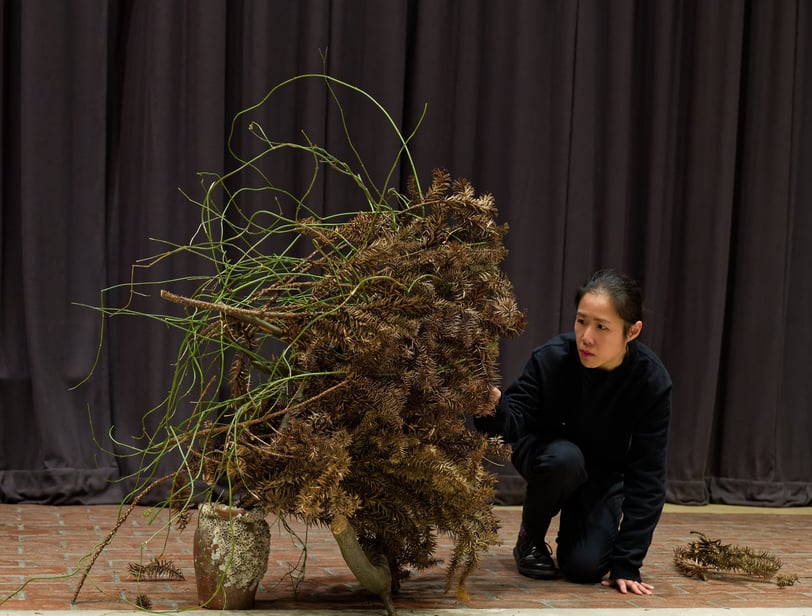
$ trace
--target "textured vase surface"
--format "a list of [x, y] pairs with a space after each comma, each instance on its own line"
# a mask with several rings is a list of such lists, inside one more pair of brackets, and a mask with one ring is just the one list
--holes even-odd
[[194, 538], [193, 552], [198, 598], [201, 605], [206, 608], [236, 610], [253, 608], [258, 586], [268, 567], [270, 533], [264, 510], [260, 508], [242, 509], [218, 503], [205, 503], [200, 506]]

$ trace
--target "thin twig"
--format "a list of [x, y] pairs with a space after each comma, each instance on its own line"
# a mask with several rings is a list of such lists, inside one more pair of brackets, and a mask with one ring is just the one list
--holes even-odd
[[257, 311], [229, 306], [223, 304], [215, 303], [189, 298], [175, 294], [165, 290], [161, 290], [161, 297], [166, 300], [182, 305], [207, 310], [213, 310], [256, 326], [265, 331], [277, 335], [282, 333], [281, 329], [266, 321], [257, 316]]
[[[269, 420], [285, 414], [291, 414], [297, 412], [302, 408], [310, 404], [333, 393], [342, 387], [346, 386], [352, 379], [346, 378], [332, 386], [331, 386], [308, 398], [290, 406], [285, 407], [277, 411], [270, 413], [255, 418], [237, 422], [233, 424], [213, 426], [208, 428], [202, 428], [197, 431], [196, 435], [214, 435], [232, 430], [236, 427], [245, 428], [255, 425], [265, 423]], [[178, 437], [179, 443], [182, 437]]]
[[77, 602], [78, 596], [84, 583], [101, 552], [107, 547], [121, 526], [126, 520], [145, 495], [162, 482], [174, 477], [175, 473], [172, 473], [155, 480], [134, 497], [133, 502], [124, 513], [119, 518], [116, 524], [107, 535], [103, 542], [97, 546], [90, 561], [85, 570], [74, 594], [71, 603], [74, 606]]

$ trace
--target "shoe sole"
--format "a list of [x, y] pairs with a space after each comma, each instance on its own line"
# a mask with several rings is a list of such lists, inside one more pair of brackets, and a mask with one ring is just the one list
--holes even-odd
[[554, 579], [557, 575], [557, 571], [545, 572], [539, 572], [535, 570], [530, 570], [517, 567], [518, 572], [522, 575], [529, 578], [533, 579], [546, 580]]

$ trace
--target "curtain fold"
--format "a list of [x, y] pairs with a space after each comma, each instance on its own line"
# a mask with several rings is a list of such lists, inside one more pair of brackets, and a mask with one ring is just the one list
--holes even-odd
[[[722, 503], [784, 506], [812, 504], [812, 390], [805, 350], [812, 348], [812, 287], [808, 280], [812, 257], [811, 63], [807, 59], [812, 22], [807, 4], [797, 1], [711, 3], [581, 0], [301, 0], [68, 0], [0, 0], [0, 143], [0, 501], [65, 503], [117, 502], [131, 489], [140, 460], [126, 455], [137, 439], [156, 427], [158, 409], [168, 389], [180, 337], [149, 320], [117, 316], [104, 324], [92, 307], [104, 302], [151, 312], [176, 310], [155, 295], [130, 294], [127, 285], [194, 276], [203, 265], [183, 256], [143, 267], [145, 258], [165, 250], [167, 242], [186, 243], [198, 227], [200, 212], [186, 197], [199, 198], [212, 175], [232, 172], [262, 146], [247, 128], [255, 121], [276, 141], [309, 138], [345, 160], [358, 151], [373, 182], [403, 189], [412, 169], [396, 157], [400, 146], [389, 121], [407, 136], [421, 123], [409, 145], [423, 185], [437, 166], [495, 196], [501, 219], [509, 225], [505, 266], [529, 323], [524, 334], [503, 343], [501, 367], [505, 384], [518, 376], [532, 348], [572, 325], [574, 289], [596, 269], [610, 266], [638, 277], [647, 295], [643, 339], [660, 354], [675, 381], [667, 499], [683, 504]], [[313, 206], [323, 215], [363, 209], [352, 183], [320, 175]], [[295, 193], [310, 185], [312, 162], [285, 153], [262, 168]], [[388, 118], [362, 95], [334, 82], [343, 118], [320, 80], [294, 80], [255, 110], [269, 89], [292, 76], [322, 72], [367, 91], [387, 109]], [[500, 503], [520, 503], [524, 484], [510, 465], [498, 467]], [[242, 194], [230, 205], [255, 214], [267, 205], [268, 194]], [[236, 173], [230, 183], [252, 182], [250, 174]], [[173, 291], [195, 285], [179, 279]]]
[[49, 502], [72, 498], [79, 493], [89, 500], [102, 498], [119, 472], [114, 458], [97, 448], [90, 436], [90, 423], [105, 431], [110, 422], [108, 392], [104, 383], [105, 367], [100, 367], [99, 379], [80, 392], [73, 389], [92, 367], [98, 343], [98, 319], [75, 303], [95, 303], [106, 279], [104, 214], [106, 166], [104, 134], [106, 111], [106, 65], [98, 60], [105, 57], [107, 38], [107, 3], [89, 0], [70, 6], [36, 1], [6, 8], [4, 35], [16, 42], [3, 61], [8, 105], [4, 112], [3, 200], [2, 351], [0, 386], [2, 393], [2, 430], [4, 444], [0, 488], [4, 500]]
[[736, 204], [736, 164], [739, 135], [740, 82], [745, 15], [742, 4], [731, 8], [715, 3], [695, 4], [695, 12], [687, 12], [679, 17], [678, 52], [672, 59], [674, 96], [671, 119], [667, 122], [670, 143], [661, 145], [664, 156], [672, 157], [665, 186], [654, 186], [649, 199], [663, 195], [668, 202], [669, 218], [658, 234], [659, 250], [652, 251], [660, 266], [650, 272], [655, 285], [647, 290], [652, 310], [649, 320], [656, 330], [652, 344], [665, 357], [683, 357], [683, 361], [667, 363], [674, 381], [674, 410], [669, 455], [669, 499], [679, 503], [708, 503], [707, 478], [712, 472], [711, 444], [719, 410], [717, 400], [726, 387], [721, 377], [721, 363], [725, 357], [724, 336], [729, 307], [727, 293], [733, 221]]
[[[182, 193], [199, 197], [204, 179], [197, 176], [198, 171], [223, 170], [225, 45], [222, 28], [227, 13], [221, 0], [169, 3], [151, 0], [119, 4], [117, 38], [110, 43], [118, 89], [110, 104], [117, 111], [108, 127], [109, 137], [115, 144], [109, 155], [106, 244], [106, 260], [110, 268], [105, 300], [107, 306], [149, 312], [179, 313], [178, 307], [168, 305], [148, 283], [199, 274], [200, 264], [183, 254], [147, 267], [148, 259], [167, 250], [169, 245], [187, 243], [200, 221], [199, 212]], [[161, 413], [151, 412], [161, 404], [171, 383], [173, 365], [181, 339], [179, 332], [163, 328], [146, 319], [123, 316], [106, 321], [110, 400], [110, 441], [105, 443], [119, 455], [120, 477], [127, 478], [116, 487], [126, 494], [132, 489], [141, 459], [132, 455], [131, 445], [145, 446], [147, 436], [156, 429]], [[191, 282], [174, 289], [178, 293], [197, 285]], [[134, 283], [136, 293], [130, 293], [129, 282]]]
[[[793, 198], [799, 139], [804, 131], [802, 111], [804, 102], [803, 43], [799, 38], [799, 13], [806, 8], [802, 2], [795, 11], [783, 10], [782, 4], [753, 4], [746, 37], [748, 52], [744, 68], [737, 186], [740, 190], [736, 205], [729, 273], [728, 315], [725, 331], [725, 360], [720, 378], [725, 385], [716, 426], [710, 492], [721, 500], [735, 504], [780, 502], [791, 505], [809, 504], [812, 490], [801, 469], [812, 471], [812, 458], [808, 447], [798, 447], [792, 431], [805, 428], [809, 437], [808, 404], [789, 405], [786, 393], [797, 396], [799, 384], [808, 377], [808, 363], [803, 348], [812, 338], [812, 327], [805, 318], [791, 318], [797, 309], [795, 287], [809, 287], [808, 271], [797, 271], [802, 261], [791, 261], [800, 230], [798, 214], [808, 209], [808, 205]], [[797, 422], [791, 430], [781, 426], [797, 413]]]

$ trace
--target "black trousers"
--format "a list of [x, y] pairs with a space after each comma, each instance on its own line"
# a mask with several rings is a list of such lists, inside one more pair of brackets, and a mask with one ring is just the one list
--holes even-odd
[[567, 440], [545, 440], [530, 434], [513, 445], [512, 461], [517, 470], [528, 483], [522, 514], [522, 523], [527, 534], [539, 545], [543, 544], [552, 517], [560, 513], [556, 555], [559, 570], [569, 580], [582, 583], [593, 583], [602, 579], [609, 570], [609, 559], [620, 523], [622, 508], [623, 480], [619, 473], [587, 472], [583, 453], [578, 446]]

